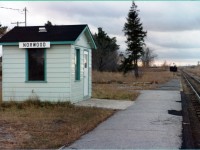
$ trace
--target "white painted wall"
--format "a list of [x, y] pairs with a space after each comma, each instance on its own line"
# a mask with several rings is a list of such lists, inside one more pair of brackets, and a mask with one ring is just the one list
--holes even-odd
[[[72, 59], [72, 66], [71, 77], [72, 81], [71, 88], [71, 99], [75, 102], [85, 99], [87, 99], [91, 97], [92, 88], [91, 79], [91, 53], [90, 44], [89, 46], [87, 38], [84, 33], [83, 35], [79, 37], [79, 38], [75, 44], [75, 46], [72, 46], [72, 51], [71, 55]], [[83, 58], [84, 54], [84, 50], [87, 50], [89, 53], [89, 60], [88, 58], [89, 64], [89, 95], [87, 97], [83, 97], [84, 93], [84, 81], [83, 77], [84, 65], [84, 60]], [[74, 58], [75, 52], [75, 48], [79, 48], [80, 50], [80, 63], [81, 61], [80, 69], [81, 67], [80, 74], [80, 81], [75, 81], [75, 62]]]
[[75, 44], [76, 46], [80, 46], [86, 48], [90, 48], [90, 46], [87, 38], [85, 34], [82, 34], [77, 40]]
[[2, 45], [0, 45], [0, 56], [2, 56]]
[[47, 67], [46, 69], [47, 73], [47, 83], [25, 83], [26, 78], [25, 65], [26, 60], [25, 57], [25, 49], [20, 49], [16, 46], [3, 46], [3, 77], [2, 81], [3, 93], [3, 101], [16, 100], [20, 101], [28, 99], [29, 97], [37, 95], [40, 100], [57, 101], [63, 101], [70, 100], [70, 90], [71, 92], [70, 85], [71, 81], [70, 77], [71, 57], [71, 46], [61, 45], [63, 46], [53, 45], [50, 49], [46, 49]]
[[[2, 84], [3, 90], [2, 94], [3, 98], [3, 101], [8, 101], [12, 100], [17, 101], [21, 101], [26, 100], [37, 95], [40, 100], [45, 101], [68, 101], [75, 102], [90, 98], [91, 96], [91, 86], [92, 88], [91, 79], [91, 50], [89, 45], [87, 41], [87, 37], [83, 34], [79, 39], [75, 45], [51, 45], [51, 49], [46, 49], [46, 67], [47, 83], [29, 83], [25, 82], [26, 80], [26, 49], [19, 49], [18, 46], [3, 46], [3, 57], [2, 62], [3, 60]], [[89, 95], [86, 97], [83, 96], [84, 87], [83, 76], [83, 58], [84, 50], [87, 50], [89, 53]], [[81, 67], [80, 74], [80, 81], [75, 81], [75, 49], [76, 47], [80, 49], [80, 63], [81, 61], [80, 69]]]

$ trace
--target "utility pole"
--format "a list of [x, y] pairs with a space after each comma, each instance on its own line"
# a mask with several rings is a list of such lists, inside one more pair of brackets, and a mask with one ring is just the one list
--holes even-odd
[[[25, 23], [24, 21], [26, 27], [27, 25], [27, 9], [26, 6], [23, 10], [25, 13]], [[0, 8], [5, 9], [13, 10], [18, 11], [20, 11], [20, 9], [17, 9], [5, 7], [0, 7]], [[23, 23], [21, 22], [16, 22], [14, 23], [10, 23], [13, 24], [17, 24], [18, 27], [19, 23]]]
[[26, 7], [22, 10], [25, 11], [25, 26], [27, 26], [27, 13], [26, 15], [27, 11], [27, 8]]
[[24, 23], [26, 28], [27, 24], [27, 10], [26, 6], [23, 10], [25, 13], [25, 21], [23, 22], [17, 22], [19, 21], [12, 23], [10, 24], [17, 24], [18, 27], [20, 25], [18, 24]]

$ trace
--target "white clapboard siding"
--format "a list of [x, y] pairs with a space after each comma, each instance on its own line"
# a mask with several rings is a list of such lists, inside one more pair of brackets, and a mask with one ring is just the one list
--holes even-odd
[[47, 75], [48, 79], [51, 78], [66, 78], [70, 79], [70, 74], [69, 73], [65, 74], [59, 74], [55, 72], [49, 73], [48, 71]]
[[24, 55], [18, 54], [13, 54], [15, 55], [10, 54], [10, 56], [6, 58], [5, 56], [5, 59], [24, 59]]
[[5, 84], [4, 87], [13, 87], [17, 88], [18, 87], [31, 88], [35, 88], [39, 87], [48, 88], [46, 87], [51, 88], [65, 88], [67, 84], [68, 85], [70, 84], [70, 82], [64, 82], [55, 84], [55, 83], [50, 82], [44, 83], [46, 82], [42, 83], [26, 82], [21, 82], [15, 83], [17, 82], [13, 83], [9, 82]]
[[4, 69], [16, 69], [14, 68], [20, 69], [24, 69], [25, 67], [25, 63], [21, 64], [16, 64], [8, 65], [4, 63], [5, 66]]
[[70, 66], [63, 63], [59, 63], [55, 62], [57, 63], [53, 63], [49, 64], [51, 63], [45, 64], [48, 65], [48, 68], [64, 68], [68, 66], [69, 68]]
[[49, 54], [48, 52], [47, 56], [48, 58], [55, 59], [62, 59], [63, 58], [69, 60], [70, 58], [71, 57], [67, 55], [62, 53], [58, 54], [52, 53], [54, 54]]
[[71, 45], [51, 45], [50, 49], [46, 49], [49, 51], [49, 54], [53, 53], [57, 54], [61, 53], [66, 54], [70, 54], [71, 52], [70, 51]]
[[[5, 64], [25, 64], [25, 60], [22, 59], [9, 59], [9, 58], [4, 58], [4, 54], [3, 54], [3, 60], [2, 59], [3, 63], [5, 63]], [[24, 57], [24, 59], [26, 58]], [[5, 52], [4, 52], [5, 53]]]
[[92, 62], [91, 49], [88, 50], [89, 54], [88, 52], [89, 58], [89, 97], [93, 96], [92, 95]]
[[[91, 72], [92, 68], [91, 61], [91, 49], [88, 42], [87, 36], [83, 33], [76, 42], [75, 45], [52, 45], [46, 49], [46, 82], [26, 82], [26, 49], [19, 49], [18, 46], [3, 46], [3, 63], [2, 61], [3, 66], [2, 70], [3, 70], [2, 82], [3, 92], [3, 100], [6, 101], [12, 100], [21, 101], [26, 100], [37, 95], [41, 101], [49, 101], [53, 102], [60, 101], [70, 101], [74, 103], [91, 97], [91, 86], [92, 88], [91, 79]], [[88, 51], [89, 57], [88, 62], [89, 60], [89, 95], [86, 97], [84, 97], [84, 85], [83, 76], [84, 62], [83, 58], [85, 50]], [[75, 81], [75, 48], [80, 48], [80, 81]]]
[[54, 45], [50, 49], [46, 49], [46, 72], [47, 82], [41, 83], [26, 82], [26, 49], [20, 49], [16, 46], [9, 46], [3, 47], [3, 81], [2, 79], [3, 85], [3, 99], [4, 101], [12, 99], [15, 100], [26, 100], [31, 94], [33, 90], [41, 100], [57, 101], [59, 100], [70, 100], [70, 94], [71, 90], [70, 86], [71, 82], [70, 70], [71, 64], [70, 66], [71, 61], [70, 56], [71, 50], [71, 46], [58, 45]]
[[62, 73], [69, 73], [70, 72], [69, 68], [65, 68], [67, 67], [63, 68], [65, 67], [61, 68], [55, 68], [57, 67], [53, 68], [48, 68], [48, 64], [47, 67], [47, 73], [53, 72]]
[[[80, 94], [83, 90], [83, 79], [82, 68], [83, 50], [81, 48], [76, 46], [77, 47], [74, 47], [71, 54], [72, 62], [71, 75], [72, 82], [71, 83], [71, 98], [73, 102], [77, 102], [83, 99], [83, 94], [84, 93]], [[79, 48], [80, 50], [80, 70], [81, 68], [80, 73], [80, 81], [76, 81], [75, 78], [75, 58], [76, 52], [75, 48]], [[77, 88], [78, 87], [80, 88]]]
[[21, 77], [11, 77], [13, 78], [9, 77], [4, 77], [4, 83], [21, 83], [25, 81], [25, 78]]
[[[4, 82], [9, 83], [22, 83], [26, 81], [24, 77], [4, 77]], [[65, 78], [61, 77], [56, 77], [58, 78], [48, 78], [47, 84], [48, 83], [70, 83], [71, 82], [70, 79], [66, 79], [66, 76]]]
[[[44, 96], [40, 96], [42, 95], [38, 96], [37, 94], [26, 94], [30, 96], [25, 96], [19, 95], [21, 96], [17, 95], [13, 95], [11, 94], [13, 93], [9, 94], [9, 96], [4, 96], [6, 100], [10, 100], [15, 101], [19, 100], [21, 101], [28, 100], [32, 100], [30, 99], [34, 100], [38, 99], [42, 101], [51, 101], [55, 102], [60, 101], [70, 101], [70, 97], [67, 96], [70, 94], [61, 95], [63, 94], [58, 95], [54, 94], [54, 96], [48, 97], [45, 95], [49, 93], [44, 93]], [[13, 96], [10, 96], [11, 95]]]
[[[91, 52], [90, 47], [88, 43], [87, 37], [83, 34], [84, 35], [80, 36], [76, 43], [74, 47], [72, 47], [73, 50], [71, 52], [72, 65], [71, 70], [71, 80], [72, 78], [71, 87], [71, 98], [73, 102], [77, 102], [82, 100], [85, 99], [89, 99], [87, 98], [91, 97], [91, 86], [90, 82], [91, 82], [90, 76], [89, 79], [89, 93], [88, 97], [84, 97], [84, 83], [83, 78], [84, 60], [83, 58], [85, 49], [89, 54], [89, 67], [91, 67]], [[79, 48], [80, 50], [80, 81], [75, 81], [75, 67], [74, 62], [75, 62], [74, 58], [75, 54], [75, 48]], [[91, 75], [90, 71], [89, 74], [90, 75]], [[91, 71], [91, 69], [88, 70]]]
[[[43, 96], [45, 97], [40, 96], [39, 99], [42, 101], [59, 102], [57, 101], [62, 102], [70, 101], [70, 97], [58, 96], [60, 95], [53, 97], [49, 97]], [[4, 96], [4, 101], [19, 101], [30, 100], [30, 96], [23, 96], [25, 97], [21, 96], [14, 96], [12, 97], [8, 96], [10, 97]], [[34, 96], [32, 99], [35, 100]]]
[[[24, 68], [10, 68], [11, 69], [3, 68], [3, 72], [5, 72], [5, 73], [14, 73], [17, 72], [17, 73], [24, 73], [25, 72], [25, 69]], [[9, 67], [8, 67], [9, 68]]]
[[25, 74], [19, 73], [10, 74], [12, 73], [4, 73], [4, 79], [9, 78], [24, 78], [25, 80]]
[[78, 38], [80, 39], [78, 39], [76, 44], [75, 45], [87, 48], [90, 48], [90, 46], [88, 42], [87, 38], [85, 34], [81, 34], [83, 35]]
[[20, 92], [16, 91], [18, 92], [12, 91], [8, 92], [6, 92], [5, 91], [4, 96], [9, 97], [9, 96], [14, 97], [14, 96], [19, 97], [25, 97], [29, 96], [27, 97], [37, 95], [39, 97], [44, 97], [48, 95], [48, 97], [60, 97], [65, 98], [63, 97], [68, 97], [69, 93], [60, 93], [62, 92], [57, 93], [53, 92], [55, 93], [48, 93], [50, 92], [44, 93], [46, 92], [39, 92], [41, 93], [37, 92], [32, 93], [31, 91], [26, 93], [24, 92]]
[[[40, 87], [36, 87], [38, 88], [34, 88], [34, 91], [37, 93], [44, 93], [42, 92], [49, 93], [66, 93], [67, 90], [69, 93], [69, 87], [65, 88], [52, 88]], [[21, 87], [20, 89], [20, 86], [17, 90], [17, 92], [23, 92], [27, 93], [28, 92], [32, 92], [33, 89], [29, 88], [27, 88]], [[4, 91], [8, 93], [8, 92], [13, 91], [15, 91], [15, 88], [5, 88]]]
[[[81, 47], [82, 52], [83, 52], [85, 51], [83, 50], [88, 51], [88, 56], [89, 60], [88, 58], [89, 67], [88, 65], [89, 69], [88, 67], [89, 71], [88, 69], [89, 73], [88, 72], [89, 80], [89, 86], [88, 84], [89, 88], [88, 86], [89, 91], [87, 92], [89, 92], [88, 97], [85, 97], [85, 99], [89, 98], [91, 97], [92, 89], [92, 80], [91, 82], [92, 78], [91, 79], [92, 75], [92, 72], [91, 74], [92, 68], [92, 63], [91, 59], [92, 61], [91, 51], [90, 44], [89, 46], [88, 40], [85, 34], [82, 34], [84, 35], [80, 37], [76, 44], [76, 45]], [[84, 69], [83, 62], [84, 64], [83, 60], [84, 62], [83, 58], [81, 59], [82, 65], [81, 73], [82, 77], [83, 77], [83, 70], [84, 72], [83, 67]], [[76, 86], [73, 88], [77, 89], [81, 89], [81, 87]], [[84, 89], [83, 91], [84, 86], [82, 86], [82, 93], [80, 93], [84, 95], [83, 93]], [[77, 100], [81, 98], [79, 97], [77, 97]], [[83, 78], [82, 79], [82, 82], [83, 82]], [[81, 83], [83, 84], [84, 84], [84, 83]], [[82, 55], [83, 57], [83, 54]]]
[[[6, 54], [13, 54], [11, 55], [16, 54], [20, 54], [18, 53], [24, 54], [25, 49], [20, 49], [16, 46], [3, 46], [4, 51], [6, 49], [7, 50]], [[13, 48], [15, 47], [18, 49]]]

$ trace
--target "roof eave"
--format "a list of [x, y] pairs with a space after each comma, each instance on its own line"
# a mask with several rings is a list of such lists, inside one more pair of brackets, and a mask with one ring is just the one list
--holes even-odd
[[[66, 45], [71, 45], [75, 43], [75, 41], [50, 41], [50, 44], [53, 45], [63, 45], [68, 44]], [[0, 45], [7, 46], [15, 46], [19, 45], [19, 42], [0, 42]]]
[[17, 42], [0, 42], [0, 45], [5, 46], [15, 46], [20, 44]]
[[66, 44], [69, 45], [67, 44], [71, 45], [75, 43], [75, 41], [50, 41], [50, 44], [55, 45], [64, 45]]
[[89, 37], [92, 42], [90, 44], [91, 48], [96, 49], [97, 49], [97, 47], [95, 43], [91, 33], [88, 26], [87, 25], [84, 29], [79, 35], [76, 39], [75, 42], [76, 43], [81, 35], [86, 32], [87, 32]]

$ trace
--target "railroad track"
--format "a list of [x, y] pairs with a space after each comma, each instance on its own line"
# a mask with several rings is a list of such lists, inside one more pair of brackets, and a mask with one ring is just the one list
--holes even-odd
[[[184, 147], [186, 148], [193, 149], [193, 148], [198, 149], [200, 149], [200, 82], [198, 78], [193, 75], [183, 70], [181, 72], [182, 76], [183, 92], [184, 97], [183, 99], [184, 103], [183, 116], [183, 137], [185, 145], [188, 145]], [[189, 143], [186, 142], [189, 141]]]
[[190, 87], [197, 97], [199, 104], [200, 102], [200, 90], [199, 92], [200, 86], [200, 80], [199, 80], [193, 76], [188, 73], [184, 71], [182, 71], [182, 74], [185, 79]]
[[194, 76], [190, 74], [185, 71], [182, 70], [182, 75], [185, 80], [187, 84], [190, 88], [191, 89], [191, 93], [189, 94], [190, 96], [190, 101], [191, 101], [197, 116], [199, 121], [200, 121], [200, 80], [195, 77]]

